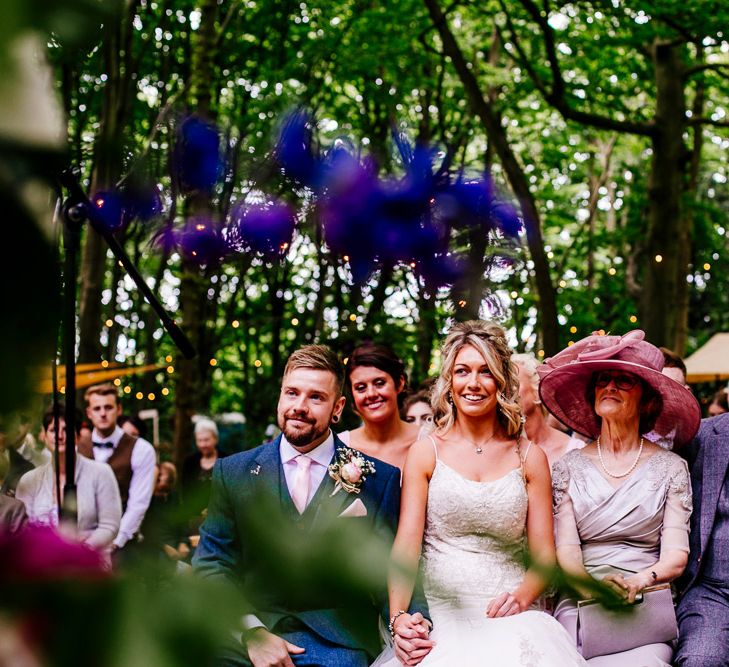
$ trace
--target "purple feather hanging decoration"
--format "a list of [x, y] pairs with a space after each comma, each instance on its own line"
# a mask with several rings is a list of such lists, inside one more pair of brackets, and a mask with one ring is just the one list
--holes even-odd
[[334, 254], [348, 258], [355, 282], [363, 282], [380, 261], [391, 264], [406, 263], [413, 267], [432, 288], [451, 284], [462, 276], [467, 266], [466, 257], [448, 250], [451, 230], [479, 227], [485, 234], [498, 229], [506, 236], [516, 236], [522, 227], [519, 217], [511, 206], [497, 199], [489, 176], [469, 180], [449, 175], [450, 158], [446, 154], [438, 169], [434, 166], [436, 151], [424, 145], [411, 146], [404, 134], [395, 132], [393, 138], [405, 172], [401, 178], [380, 179], [372, 161], [362, 161], [339, 140], [322, 160], [313, 149], [313, 118], [299, 109], [285, 118], [275, 150], [276, 157], [286, 175], [313, 190], [326, 242]]
[[174, 160], [178, 178], [182, 191], [188, 191], [199, 190], [207, 192], [211, 191], [222, 175], [223, 167], [220, 150], [220, 137], [216, 126], [196, 116], [190, 116], [182, 122], [178, 130], [174, 156]]
[[226, 254], [227, 248], [224, 240], [214, 224], [207, 218], [199, 216], [188, 220], [186, 230], [176, 235], [177, 246], [186, 261], [203, 266], [219, 263]]
[[109, 231], [117, 231], [127, 224], [129, 220], [126, 211], [124, 198], [120, 192], [116, 191], [100, 191], [91, 196], [91, 201], [96, 210], [96, 217]]
[[287, 176], [307, 187], [316, 188], [320, 176], [321, 162], [315, 154], [313, 144], [313, 118], [305, 111], [300, 109], [289, 113], [284, 118], [274, 152], [276, 159]]
[[264, 205], [242, 205], [234, 213], [235, 238], [243, 246], [269, 257], [280, 257], [286, 253], [292, 241], [296, 223], [295, 213], [288, 204], [281, 202], [272, 202]]

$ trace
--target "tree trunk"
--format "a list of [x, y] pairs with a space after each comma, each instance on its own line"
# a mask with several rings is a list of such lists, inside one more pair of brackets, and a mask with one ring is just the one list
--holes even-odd
[[434, 291], [428, 291], [423, 283], [419, 281], [420, 293], [417, 301], [419, 317], [416, 339], [417, 348], [414, 360], [414, 366], [411, 381], [411, 389], [417, 389], [418, 385], [427, 378], [429, 374], [433, 342], [437, 334], [436, 296]]
[[682, 47], [656, 40], [652, 48], [655, 72], [656, 92], [656, 108], [651, 175], [649, 181], [648, 224], [646, 250], [644, 256], [643, 285], [640, 301], [640, 321], [648, 340], [656, 345], [674, 347], [677, 336], [677, 308], [679, 296], [678, 276], [686, 274], [687, 264], [681, 245], [688, 242], [681, 228], [683, 220], [681, 202], [683, 191], [685, 148], [682, 135], [685, 129], [685, 103], [683, 69], [681, 61]]
[[560, 350], [555, 291], [550, 276], [549, 267], [543, 245], [540, 214], [523, 170], [511, 148], [505, 130], [501, 124], [495, 111], [481, 90], [477, 78], [463, 55], [440, 7], [437, 0], [424, 0], [432, 21], [440, 36], [445, 54], [449, 56], [462, 83], [471, 107], [483, 124], [490, 142], [502, 165], [514, 194], [520, 203], [526, 229], [527, 243], [534, 266], [534, 278], [539, 300], [540, 318], [544, 350], [548, 357]]
[[374, 329], [375, 325], [378, 321], [384, 321], [384, 303], [387, 297], [387, 287], [392, 283], [394, 267], [391, 263], [385, 261], [382, 265], [380, 270], [377, 285], [371, 290], [371, 298], [362, 328], [364, 335], [369, 338], [374, 338], [376, 334]]
[[[688, 335], [689, 301], [689, 285], [686, 278], [692, 258], [692, 245], [694, 226], [694, 207], [690, 205], [684, 213], [684, 223], [679, 227], [680, 238], [677, 282], [676, 333], [672, 349], [681, 356], [685, 354]], [[689, 201], [693, 201], [697, 192], [701, 156], [703, 145], [703, 128], [700, 124], [693, 128], [693, 141], [687, 192]], [[697, 118], [703, 117], [703, 113], [705, 98], [704, 82], [702, 78], [697, 81], [697, 88], [692, 107], [692, 117]]]
[[466, 321], [480, 318], [480, 307], [487, 289], [484, 260], [488, 239], [487, 233], [483, 229], [475, 228], [468, 231], [468, 263], [465, 275], [454, 284], [450, 294], [454, 305], [456, 321]]
[[[130, 50], [129, 16], [121, 11], [110, 15], [104, 27], [104, 69], [108, 78], [102, 93], [102, 108], [99, 131], [94, 150], [94, 165], [91, 179], [90, 194], [112, 188], [122, 175], [123, 161], [123, 138], [128, 109], [126, 89], [132, 84], [130, 72], [124, 70], [123, 54]], [[102, 354], [100, 335], [103, 323], [102, 298], [106, 265], [106, 244], [100, 235], [87, 226], [81, 261], [79, 307], [79, 362], [98, 362]]]
[[[211, 337], [206, 335], [206, 329], [210, 325], [205, 316], [207, 293], [209, 283], [204, 271], [195, 264], [183, 260], [180, 290], [180, 311], [183, 326], [197, 352], [197, 356], [191, 360], [178, 356], [175, 393], [175, 417], [173, 443], [176, 461], [179, 465], [190, 450], [193, 439], [193, 427], [191, 419], [195, 413], [207, 407], [207, 400], [210, 394], [212, 367], [210, 363], [212, 351], [210, 347]], [[201, 13], [200, 27], [194, 34], [192, 45], [190, 92], [196, 114], [205, 119], [212, 119], [213, 83], [216, 79], [214, 66], [217, 50], [216, 28], [217, 0], [203, 0], [200, 7]], [[212, 204], [209, 193], [196, 191], [187, 194], [185, 204], [185, 213], [188, 223], [194, 215], [212, 214]]]

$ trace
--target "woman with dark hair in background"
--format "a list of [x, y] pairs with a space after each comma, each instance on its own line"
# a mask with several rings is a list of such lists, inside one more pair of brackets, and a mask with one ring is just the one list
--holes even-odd
[[416, 424], [422, 427], [433, 423], [434, 414], [430, 403], [429, 392], [425, 391], [421, 391], [407, 395], [404, 399], [400, 411], [400, 415], [403, 421]]
[[729, 412], [729, 405], [727, 389], [724, 388], [715, 393], [708, 408], [708, 416], [711, 417]]
[[349, 357], [346, 366], [346, 380], [351, 392], [355, 409], [364, 422], [359, 428], [337, 434], [344, 443], [372, 457], [402, 468], [409, 448], [417, 440], [420, 430], [420, 425], [407, 423], [400, 418], [398, 396], [406, 389], [405, 365], [388, 346], [372, 343], [366, 343], [356, 348]]
[[117, 425], [121, 427], [127, 434], [135, 438], [139, 438], [140, 437], [146, 439], [147, 435], [147, 430], [143, 420], [134, 415], [131, 416], [122, 414], [117, 419]]

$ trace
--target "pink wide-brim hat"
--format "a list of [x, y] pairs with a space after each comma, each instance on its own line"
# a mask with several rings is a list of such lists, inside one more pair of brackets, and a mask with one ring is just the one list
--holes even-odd
[[539, 394], [543, 404], [557, 419], [578, 433], [594, 439], [600, 434], [600, 420], [587, 398], [587, 387], [594, 373], [603, 370], [620, 370], [638, 376], [662, 397], [663, 407], [653, 430], [663, 436], [673, 435], [675, 445], [680, 446], [690, 441], [698, 430], [701, 419], [701, 408], [689, 389], [662, 373], [664, 361], [663, 354], [658, 348], [644, 340], [645, 334], [640, 330], [634, 330], [622, 336], [615, 336], [594, 334], [581, 340], [544, 362], [538, 369], [540, 379]]

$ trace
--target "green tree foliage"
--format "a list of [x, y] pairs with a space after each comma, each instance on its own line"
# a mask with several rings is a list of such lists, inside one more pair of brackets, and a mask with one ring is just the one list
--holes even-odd
[[[200, 353], [192, 386], [194, 410], [245, 413], [248, 444], [254, 444], [273, 417], [278, 381], [288, 351], [310, 341], [330, 341], [344, 355], [366, 337], [389, 341], [408, 361], [415, 384], [437, 369], [436, 346], [451, 317], [498, 317], [510, 328], [515, 346], [541, 355], [600, 328], [620, 334], [637, 326], [648, 327], [654, 341], [691, 349], [727, 324], [726, 168], [729, 43], [723, 31], [729, 17], [722, 3], [644, 3], [559, 3], [535, 6], [527, 0], [503, 0], [475, 3], [333, 1], [314, 3], [222, 0], [208, 23], [203, 2], [134, 0], [99, 27], [93, 46], [80, 47], [59, 36], [49, 46], [68, 120], [69, 154], [93, 188], [103, 159], [109, 160], [104, 128], [115, 122], [111, 184], [145, 177], [162, 184], [165, 208], [159, 224], [184, 224], [188, 206], [172, 171], [175, 132], [204, 91], [206, 114], [220, 126], [227, 168], [209, 201], [219, 225], [237, 203], [279, 195], [299, 208], [299, 234], [281, 263], [245, 254], [198, 271], [200, 317], [196, 340]], [[455, 167], [470, 173], [489, 171], [506, 194], [538, 223], [539, 240], [525, 238], [515, 268], [483, 281], [487, 257], [475, 238], [454, 238], [454, 246], [472, 250], [474, 269], [465, 283], [431, 294], [406, 266], [382, 266], [365, 285], [354, 285], [346, 260], [333, 256], [322, 242], [309, 195], [281, 177], [270, 159], [270, 148], [283, 113], [297, 103], [311, 107], [318, 120], [318, 138], [325, 147], [346, 136], [355, 151], [374, 156], [383, 174], [399, 175], [403, 167], [390, 139], [393, 126], [452, 155]], [[84, 282], [98, 280], [102, 307], [89, 324], [102, 358], [135, 364], [160, 363], [160, 372], [121, 381], [132, 410], [157, 405], [169, 416], [181, 363], [147, 306], [108, 255], [95, 267], [85, 264]], [[135, 221], [120, 236], [171, 311], [180, 311], [185, 273], [181, 257], [151, 244], [154, 226]], [[685, 112], [675, 116], [673, 177], [677, 177], [676, 218], [658, 216], [665, 201], [656, 196], [656, 155], [664, 122], [658, 96], [676, 75]], [[448, 27], [465, 67], [460, 70], [443, 42], [443, 24]], [[660, 81], [660, 45], [672, 51], [668, 79]], [[474, 103], [478, 93], [496, 124], [488, 128]], [[187, 433], [178, 423], [177, 455], [190, 445]], [[546, 294], [554, 298], [554, 313], [544, 309]], [[524, 190], [514, 197], [515, 178], [522, 179]], [[433, 6], [443, 12], [445, 25], [434, 19]], [[464, 69], [472, 74], [475, 88], [464, 81]], [[104, 35], [116, 35], [114, 53]], [[646, 293], [660, 295], [653, 308]], [[669, 329], [657, 336], [656, 322]]]

